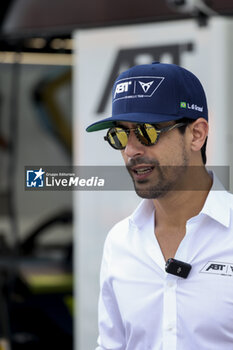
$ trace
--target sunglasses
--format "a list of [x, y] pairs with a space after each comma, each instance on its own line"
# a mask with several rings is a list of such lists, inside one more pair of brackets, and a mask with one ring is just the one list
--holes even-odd
[[159, 129], [154, 125], [146, 123], [144, 124], [139, 124], [134, 128], [126, 128], [122, 126], [116, 126], [109, 129], [106, 136], [104, 138], [105, 142], [107, 140], [111, 147], [118, 150], [122, 150], [126, 147], [130, 133], [130, 130], [134, 131], [137, 138], [142, 144], [146, 146], [150, 146], [154, 145], [158, 142], [160, 134], [166, 132], [170, 131], [176, 128], [186, 125], [185, 123], [179, 123], [166, 127]]

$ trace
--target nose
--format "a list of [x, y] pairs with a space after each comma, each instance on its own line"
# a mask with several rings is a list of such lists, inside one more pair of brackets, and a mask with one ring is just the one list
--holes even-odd
[[135, 134], [131, 129], [128, 137], [128, 141], [126, 146], [123, 152], [129, 158], [134, 158], [138, 156], [142, 156], [144, 153], [144, 147], [137, 138]]

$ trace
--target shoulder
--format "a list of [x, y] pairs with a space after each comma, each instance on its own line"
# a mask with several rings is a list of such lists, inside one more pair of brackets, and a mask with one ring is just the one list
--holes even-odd
[[[129, 249], [129, 241], [127, 238], [129, 230], [130, 224], [130, 219], [131, 218], [127, 217], [126, 218], [122, 220], [115, 225], [113, 227], [109, 232], [106, 237], [103, 249], [102, 264], [101, 272], [102, 271], [104, 270], [109, 271], [109, 266], [112, 266], [112, 264], [119, 262], [120, 257], [122, 257], [123, 253]], [[106, 276], [106, 271], [105, 274]]]
[[113, 258], [117, 258], [125, 254], [131, 250], [135, 240], [135, 236], [137, 236], [138, 232], [138, 231], [131, 219], [131, 215], [122, 220], [112, 227], [112, 228], [107, 235], [104, 245], [104, 255]]
[[108, 242], [119, 243], [123, 244], [124, 242], [129, 245], [129, 241], [132, 242], [132, 239], [138, 234], [138, 230], [149, 220], [154, 211], [154, 206], [152, 201], [143, 199], [139, 204], [131, 215], [120, 221], [115, 225], [112, 228], [108, 233], [106, 241]]
[[112, 227], [112, 228], [109, 232], [106, 239], [106, 243], [114, 243], [121, 242], [126, 239], [128, 233], [130, 229], [130, 217], [126, 217], [126, 218], [120, 221]]
[[131, 251], [133, 246], [138, 245], [138, 239], [140, 235], [140, 227], [146, 222], [147, 222], [154, 210], [153, 203], [151, 205], [151, 201], [147, 200], [142, 200], [132, 214], [124, 219], [115, 224], [109, 232], [105, 241], [104, 250], [110, 252], [108, 253], [115, 252], [124, 252]]

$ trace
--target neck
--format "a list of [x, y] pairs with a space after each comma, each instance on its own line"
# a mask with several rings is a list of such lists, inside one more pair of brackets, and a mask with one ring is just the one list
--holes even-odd
[[[184, 227], [186, 223], [190, 218], [196, 216], [200, 212], [203, 207], [207, 197], [210, 189], [212, 185], [212, 179], [204, 167], [203, 168], [198, 175], [198, 187], [194, 188], [188, 186], [188, 184], [197, 182], [197, 178], [191, 169], [193, 176], [182, 179], [186, 184], [181, 190], [173, 191], [168, 192], [165, 196], [157, 199], [153, 200], [156, 211], [156, 225], [168, 226], [177, 227]], [[200, 172], [200, 166], [198, 170]]]

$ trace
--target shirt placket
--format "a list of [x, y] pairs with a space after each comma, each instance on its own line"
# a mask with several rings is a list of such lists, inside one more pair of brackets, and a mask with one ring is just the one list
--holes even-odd
[[167, 275], [165, 279], [164, 286], [163, 310], [163, 345], [162, 350], [175, 350], [177, 341], [177, 302], [176, 298], [177, 280], [174, 276]]

